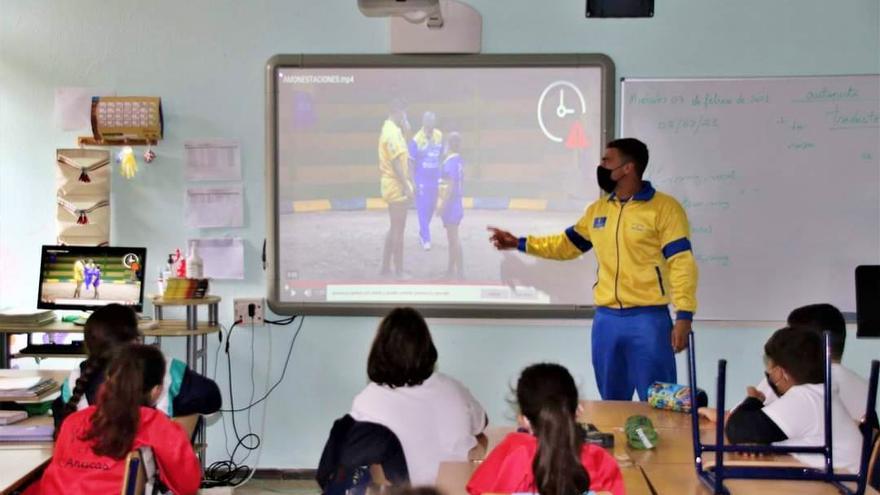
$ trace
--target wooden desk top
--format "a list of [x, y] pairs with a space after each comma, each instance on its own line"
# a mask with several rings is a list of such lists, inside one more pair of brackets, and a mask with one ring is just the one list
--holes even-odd
[[5, 495], [22, 486], [32, 478], [38, 470], [48, 463], [52, 455], [51, 447], [37, 449], [18, 449], [0, 450], [0, 485], [0, 495]]
[[[658, 494], [703, 495], [711, 495], [712, 491], [699, 481], [693, 464], [651, 464], [643, 467]], [[751, 480], [726, 480], [724, 484], [730, 491], [732, 495], [764, 493], [778, 495], [836, 495], [840, 493], [830, 484], [814, 481]], [[868, 487], [865, 494], [878, 495], [877, 491]]]
[[[185, 320], [158, 320], [158, 328], [142, 328], [141, 331], [144, 336], [164, 337], [195, 336], [215, 333], [220, 329], [219, 325], [210, 325], [206, 322], [200, 321], [197, 330], [187, 330]], [[60, 333], [83, 333], [85, 327], [68, 322], [57, 321], [44, 325], [22, 324], [0, 324], [0, 333], [41, 333], [45, 332]], [[155, 320], [147, 320], [146, 326], [150, 324]]]
[[[582, 423], [591, 423], [595, 425], [602, 431], [617, 427], [623, 427], [627, 418], [633, 415], [643, 415], [650, 419], [655, 428], [672, 428], [691, 429], [691, 419], [689, 413], [684, 413], [657, 409], [653, 408], [645, 402], [621, 401], [601, 401], [585, 400], [580, 402], [584, 409], [577, 419]], [[700, 428], [713, 426], [709, 422], [702, 420]]]
[[222, 299], [218, 296], [207, 295], [203, 298], [193, 299], [176, 298], [168, 299], [158, 295], [151, 295], [149, 298], [154, 306], [190, 306], [205, 305], [218, 304]]
[[[647, 403], [620, 401], [582, 401], [584, 411], [578, 420], [593, 423], [602, 431], [611, 432], [616, 436], [613, 454], [621, 468], [628, 494], [650, 493], [647, 483], [641, 473], [640, 465], [658, 494], [708, 495], [712, 492], [703, 486], [696, 476], [690, 418], [688, 414], [653, 409]], [[792, 494], [837, 494], [832, 485], [820, 482], [759, 480], [729, 480], [724, 482], [733, 494], [770, 493], [783, 495]], [[651, 419], [660, 437], [657, 447], [651, 450], [638, 450], [628, 447], [622, 426], [628, 417], [634, 414], [641, 414]], [[464, 495], [466, 483], [477, 464], [466, 462], [460, 463], [451, 462], [441, 464], [436, 486], [446, 495]], [[728, 465], [765, 464], [792, 466], [801, 466], [799, 462], [790, 455], [779, 455], [755, 459], [729, 453], [725, 458]], [[490, 449], [515, 427], [492, 427], [487, 431]], [[699, 426], [703, 443], [715, 443], [714, 423], [703, 420]], [[705, 453], [703, 457], [707, 466], [714, 464], [714, 453]], [[866, 493], [873, 495], [880, 495], [876, 490], [869, 489]]]

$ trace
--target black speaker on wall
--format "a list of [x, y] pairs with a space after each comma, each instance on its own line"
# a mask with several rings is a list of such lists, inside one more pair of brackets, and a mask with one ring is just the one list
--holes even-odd
[[587, 0], [586, 11], [586, 17], [605, 18], [653, 17], [654, 13], [654, 0]]
[[880, 337], [880, 265], [862, 265], [857, 267], [855, 271], [856, 293], [857, 331], [857, 337]]

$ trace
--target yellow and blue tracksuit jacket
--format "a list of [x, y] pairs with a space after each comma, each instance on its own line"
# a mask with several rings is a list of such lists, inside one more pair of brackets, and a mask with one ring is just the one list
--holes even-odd
[[530, 236], [519, 239], [519, 250], [543, 258], [562, 260], [575, 258], [594, 247], [598, 263], [597, 281], [593, 288], [595, 305], [617, 309], [674, 304], [677, 314], [676, 318], [691, 320], [696, 309], [697, 268], [689, 237], [689, 224], [683, 208], [673, 197], [655, 190], [649, 181], [643, 181], [642, 189], [629, 200], [623, 202], [613, 194], [603, 197], [589, 206], [577, 223], [560, 234], [547, 236]]

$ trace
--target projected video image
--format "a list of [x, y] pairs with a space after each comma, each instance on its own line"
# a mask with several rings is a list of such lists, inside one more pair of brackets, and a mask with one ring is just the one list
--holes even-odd
[[278, 74], [278, 168], [281, 301], [575, 304], [589, 303], [596, 265], [591, 254], [569, 263], [538, 260], [516, 252], [498, 253], [488, 242], [487, 226], [496, 226], [518, 234], [558, 234], [578, 220], [585, 207], [599, 196], [594, 174], [601, 155], [600, 71], [595, 68], [552, 67], [548, 68], [461, 68], [279, 69]]
[[143, 279], [143, 261], [138, 254], [133, 252], [122, 255], [109, 255], [96, 248], [94, 253], [71, 252], [62, 249], [44, 250], [40, 287], [40, 301], [46, 304], [84, 306], [98, 306], [114, 303], [129, 305], [139, 304]]

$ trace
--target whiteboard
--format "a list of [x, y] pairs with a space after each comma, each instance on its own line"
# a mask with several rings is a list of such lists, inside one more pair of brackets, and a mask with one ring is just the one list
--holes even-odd
[[692, 242], [700, 271], [697, 318], [743, 320], [781, 320], [796, 306], [817, 302], [830, 302], [844, 311], [855, 311], [854, 270], [858, 264], [880, 264], [880, 86], [880, 75], [731, 79], [627, 79], [621, 85], [621, 136], [637, 137], [647, 143], [651, 155], [646, 176], [660, 190], [675, 196], [686, 209], [690, 222]]

